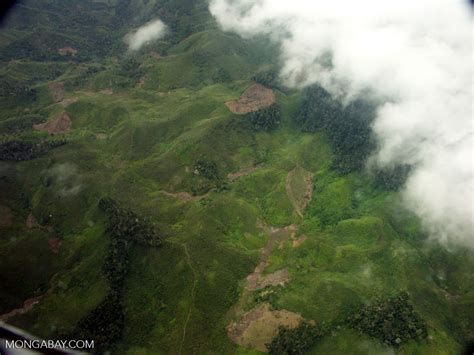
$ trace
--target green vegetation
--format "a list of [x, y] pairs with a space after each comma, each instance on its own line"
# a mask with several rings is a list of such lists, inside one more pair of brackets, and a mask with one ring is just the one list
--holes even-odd
[[321, 87], [314, 86], [307, 89], [305, 99], [298, 113], [295, 117], [295, 122], [302, 130], [313, 132], [319, 130], [325, 132], [328, 137], [335, 156], [334, 167], [339, 171], [343, 173], [360, 170], [363, 166], [368, 156], [375, 146], [374, 138], [372, 136], [370, 125], [375, 117], [375, 107], [372, 103], [359, 100], [354, 101], [343, 107], [341, 103], [331, 97], [329, 93]]
[[247, 114], [245, 119], [248, 119], [254, 131], [271, 131], [275, 129], [279, 126], [281, 117], [281, 110], [278, 104], [274, 104], [270, 106], [270, 107], [258, 110]]
[[258, 83], [267, 87], [274, 88], [278, 88], [278, 72], [275, 70], [264, 70], [266, 71], [261, 71], [256, 74], [252, 77], [252, 80]]
[[44, 141], [39, 143], [35, 143], [23, 141], [9, 141], [5, 143], [0, 144], [0, 160], [9, 161], [22, 161], [34, 159], [38, 157], [47, 153], [50, 149], [66, 144], [66, 141], [62, 140], [57, 140], [53, 141]]
[[194, 167], [195, 171], [196, 171], [207, 179], [210, 180], [218, 180], [220, 177], [218, 171], [217, 166], [215, 162], [205, 157], [201, 157], [203, 158], [198, 159], [195, 164]]
[[[12, 12], [0, 34], [0, 266], [0, 307], [2, 314], [23, 306], [26, 299], [43, 295], [43, 299], [30, 310], [7, 321], [45, 339], [55, 336], [95, 338], [99, 351], [123, 354], [150, 353], [178, 353], [255, 354], [254, 350], [237, 346], [225, 331], [243, 294], [246, 277], [254, 271], [271, 229], [297, 224], [296, 233], [276, 244], [261, 277], [286, 268], [290, 279], [282, 285], [269, 286], [249, 294], [243, 312], [266, 301], [275, 309], [292, 311], [307, 320], [295, 329], [283, 329], [271, 345], [273, 353], [373, 354], [395, 352], [459, 354], [464, 344], [473, 339], [474, 258], [469, 250], [440, 246], [428, 239], [417, 218], [400, 207], [398, 191], [410, 169], [403, 166], [371, 173], [362, 169], [374, 145], [370, 129], [376, 103], [358, 101], [344, 106], [318, 86], [302, 91], [282, 87], [278, 80], [274, 46], [265, 38], [244, 39], [219, 29], [207, 10], [208, 2], [199, 0], [99, 1], [64, 2], [26, 0]], [[224, 104], [239, 97], [255, 81], [275, 90], [276, 105], [245, 115], [233, 115]], [[169, 34], [133, 53], [128, 52], [122, 36], [157, 16], [168, 25]], [[71, 130], [59, 139], [34, 130], [32, 126], [65, 112], [71, 119]], [[295, 211], [294, 202], [309, 201], [301, 215]], [[61, 55], [58, 48], [73, 47], [78, 53]], [[405, 289], [411, 297], [407, 300], [396, 293]], [[54, 86], [62, 88], [54, 98]]]
[[312, 346], [327, 333], [327, 331], [308, 322], [303, 321], [295, 328], [291, 329], [287, 327], [280, 327], [278, 333], [269, 345], [267, 345], [269, 354], [274, 355], [282, 355], [286, 354], [291, 355], [298, 355], [307, 353]]
[[254, 295], [254, 301], [257, 303], [268, 303], [273, 307], [271, 308], [277, 309], [278, 307], [277, 303], [278, 297], [278, 292], [280, 287], [271, 286], [267, 286], [262, 289], [256, 291]]
[[104, 299], [92, 312], [79, 322], [74, 330], [69, 334], [60, 334], [56, 336], [72, 339], [93, 339], [97, 344], [96, 353], [101, 353], [112, 347], [122, 336], [125, 323], [124, 307], [122, 299], [125, 279], [129, 271], [130, 265], [129, 250], [133, 242], [146, 246], [158, 247], [162, 242], [156, 234], [150, 222], [142, 218], [131, 211], [119, 207], [115, 201], [109, 198], [102, 198], [99, 202], [99, 208], [107, 214], [108, 221], [107, 232], [111, 238], [108, 252], [102, 268], [105, 276], [110, 284], [110, 289]]
[[409, 297], [407, 293], [402, 293], [385, 300], [378, 300], [360, 310], [348, 318], [348, 325], [354, 328], [369, 335], [377, 338], [389, 345], [398, 347], [403, 343], [412, 339], [421, 340], [427, 337], [428, 333], [426, 324], [417, 313], [409, 302]]
[[126, 240], [137, 243], [144, 246], [158, 247], [161, 243], [161, 238], [156, 233], [153, 226], [149, 220], [141, 217], [129, 210], [119, 207], [115, 201], [109, 198], [104, 198], [99, 201], [99, 207], [108, 215], [108, 223], [107, 230], [114, 240]]
[[25, 115], [18, 117], [14, 117], [10, 119], [0, 122], [0, 131], [4, 134], [13, 134], [25, 131], [30, 130], [34, 124], [41, 123], [45, 121], [45, 117], [38, 115]]

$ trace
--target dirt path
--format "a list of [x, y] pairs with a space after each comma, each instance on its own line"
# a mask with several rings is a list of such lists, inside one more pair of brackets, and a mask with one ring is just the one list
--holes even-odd
[[25, 300], [22, 307], [14, 309], [9, 312], [2, 315], [0, 315], [0, 321], [6, 321], [14, 316], [23, 314], [29, 311], [45, 297], [45, 293], [44, 295], [42, 295]]
[[301, 217], [303, 217], [304, 212], [307, 206], [312, 199], [313, 187], [313, 174], [299, 166], [298, 166], [287, 174], [285, 183], [286, 193], [292, 204], [296, 213]]
[[163, 190], [160, 192], [169, 197], [172, 197], [184, 202], [190, 202], [199, 201], [203, 199], [208, 197], [210, 195], [211, 191], [208, 192], [203, 195], [196, 196], [192, 195], [187, 192], [170, 192]]
[[39, 303], [46, 297], [52, 293], [54, 289], [54, 283], [56, 278], [58, 274], [52, 276], [49, 282], [49, 288], [44, 294], [34, 297], [28, 299], [23, 302], [23, 306], [12, 310], [4, 314], [0, 315], [0, 321], [6, 322], [9, 319], [15, 316], [23, 314], [29, 311]]
[[250, 167], [245, 167], [234, 173], [229, 173], [227, 176], [227, 177], [230, 183], [236, 180], [241, 177], [248, 175], [260, 168], [259, 166], [248, 166]]
[[189, 309], [183, 329], [183, 334], [180, 346], [179, 353], [180, 355], [182, 352], [182, 350], [186, 336], [186, 332], [187, 328], [191, 315], [195, 297], [195, 289], [198, 281], [197, 274], [193, 266], [192, 265], [191, 260], [188, 249], [186, 244], [183, 243], [183, 247], [185, 251], [186, 256], [188, 265], [192, 271], [194, 276], [194, 280], [193, 285], [191, 292], [191, 303]]

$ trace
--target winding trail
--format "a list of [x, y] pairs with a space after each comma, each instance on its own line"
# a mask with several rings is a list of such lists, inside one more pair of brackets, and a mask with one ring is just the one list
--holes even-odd
[[191, 316], [192, 310], [192, 308], [194, 304], [195, 294], [195, 290], [198, 280], [196, 271], [192, 265], [191, 260], [191, 259], [186, 243], [182, 243], [183, 247], [185, 251], [186, 256], [188, 265], [192, 271], [194, 276], [194, 280], [193, 285], [191, 292], [191, 302], [185, 323], [184, 324], [183, 330], [183, 334], [180, 346], [179, 353], [181, 355], [183, 346], [185, 340], [187, 327]]

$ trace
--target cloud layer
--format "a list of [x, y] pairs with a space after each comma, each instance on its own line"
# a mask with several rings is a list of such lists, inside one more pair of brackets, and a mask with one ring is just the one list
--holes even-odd
[[344, 0], [321, 1], [295, 0], [211, 0], [210, 10], [224, 30], [234, 31], [243, 36], [267, 34], [280, 45], [283, 68], [280, 74], [288, 86], [297, 87], [318, 83], [335, 95], [345, 101], [369, 91], [382, 100], [373, 129], [378, 139], [380, 147], [370, 162], [385, 166], [401, 163], [413, 164], [414, 168], [402, 193], [406, 206], [418, 214], [431, 234], [439, 238], [474, 247], [473, 175], [472, 58], [472, 22], [468, 2], [457, 0], [407, 0], [391, 1], [369, 0], [350, 1]]
[[166, 34], [167, 28], [165, 24], [159, 19], [156, 19], [149, 22], [130, 33], [125, 36], [125, 40], [128, 45], [130, 50], [135, 51], [140, 49], [144, 45], [158, 39], [162, 38]]

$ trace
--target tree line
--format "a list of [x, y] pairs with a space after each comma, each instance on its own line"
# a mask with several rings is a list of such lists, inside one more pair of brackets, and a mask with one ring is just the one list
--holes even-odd
[[157, 234], [151, 221], [138, 215], [132, 211], [119, 206], [117, 202], [110, 198], [102, 198], [99, 202], [99, 207], [107, 216], [107, 227], [106, 231], [111, 240], [102, 268], [102, 272], [109, 282], [110, 286], [108, 293], [100, 304], [78, 323], [72, 332], [65, 334], [59, 333], [57, 337], [69, 339], [94, 339], [96, 346], [93, 352], [100, 353], [110, 350], [114, 343], [121, 339], [125, 321], [123, 298], [124, 283], [130, 267], [130, 258], [129, 251], [131, 245], [136, 244], [144, 246], [159, 247], [162, 243], [162, 238]]

